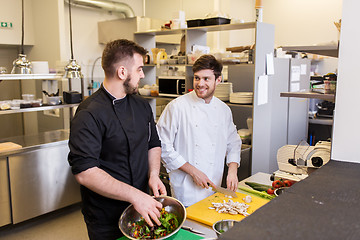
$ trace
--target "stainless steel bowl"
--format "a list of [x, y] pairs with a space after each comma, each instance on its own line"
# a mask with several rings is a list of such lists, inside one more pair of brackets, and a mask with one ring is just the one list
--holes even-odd
[[274, 194], [277, 196], [281, 195], [285, 190], [286, 192], [286, 189], [290, 188], [288, 187], [283, 187], [275, 189]]
[[216, 222], [215, 222], [212, 227], [214, 231], [215, 231], [218, 236], [222, 233], [227, 231], [234, 226], [236, 222], [240, 222], [239, 221], [233, 220], [221, 220]]
[[[155, 199], [161, 203], [167, 212], [175, 214], [179, 223], [179, 225], [177, 229], [176, 229], [171, 233], [166, 236], [159, 238], [157, 238], [158, 240], [165, 239], [178, 233], [178, 232], [184, 223], [186, 219], [186, 210], [184, 206], [181, 202], [174, 198], [167, 196], [162, 196], [155, 198]], [[141, 215], [137, 212], [133, 206], [134, 205], [131, 205], [125, 209], [120, 218], [119, 223], [119, 227], [122, 233], [128, 238], [133, 240], [137, 239], [130, 236], [130, 228], [128, 227], [128, 223], [130, 222], [132, 223], [141, 220]]]

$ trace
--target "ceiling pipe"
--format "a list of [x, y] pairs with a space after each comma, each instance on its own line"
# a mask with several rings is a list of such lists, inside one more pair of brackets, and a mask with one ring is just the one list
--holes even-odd
[[[101, 11], [109, 12], [117, 14], [119, 13], [125, 15], [126, 19], [127, 18], [135, 17], [135, 14], [132, 8], [127, 4], [120, 2], [113, 1], [107, 0], [71, 0], [71, 5], [75, 7], [82, 7], [90, 9], [95, 9]], [[69, 4], [69, 0], [63, 0], [68, 4]]]

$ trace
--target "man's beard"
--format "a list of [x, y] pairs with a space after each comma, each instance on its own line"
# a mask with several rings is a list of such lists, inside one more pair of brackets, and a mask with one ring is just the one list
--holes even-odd
[[132, 94], [136, 94], [138, 90], [138, 88], [130, 85], [131, 76], [128, 76], [125, 80], [123, 84], [125, 92], [125, 93], [130, 95]]

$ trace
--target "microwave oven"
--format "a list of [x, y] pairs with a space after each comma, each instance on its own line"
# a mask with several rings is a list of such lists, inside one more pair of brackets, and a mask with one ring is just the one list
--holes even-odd
[[185, 79], [177, 78], [158, 78], [159, 92], [159, 96], [177, 97], [185, 93]]

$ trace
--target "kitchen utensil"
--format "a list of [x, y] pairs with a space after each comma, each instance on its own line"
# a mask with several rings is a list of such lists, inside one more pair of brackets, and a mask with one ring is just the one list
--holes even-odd
[[[161, 203], [167, 212], [175, 214], [177, 218], [179, 224], [178, 228], [171, 233], [166, 236], [158, 238], [159, 240], [164, 239], [166, 239], [177, 234], [184, 223], [186, 218], [186, 210], [182, 203], [176, 199], [168, 196], [162, 196], [155, 198], [155, 199]], [[129, 221], [130, 222], [135, 222], [139, 221], [142, 217], [135, 209], [133, 205], [131, 205], [125, 209], [120, 218], [119, 223], [119, 227], [121, 231], [127, 238], [132, 239], [137, 239], [130, 236], [130, 230], [131, 230], [128, 226]]]
[[221, 193], [227, 196], [232, 196], [233, 198], [237, 198], [237, 197], [236, 193], [232, 191], [222, 187], [218, 186], [214, 187], [212, 186], [213, 191]]
[[191, 227], [186, 226], [182, 226], [182, 229], [187, 230], [194, 233], [202, 235], [206, 235], [204, 233], [196, 230]]
[[212, 227], [214, 231], [215, 231], [218, 236], [227, 231], [231, 228], [237, 223], [235, 222], [239, 222], [240, 221], [230, 220], [221, 220], [214, 223]]
[[289, 187], [283, 187], [275, 189], [274, 194], [277, 196], [281, 195], [284, 191], [287, 191], [285, 190]]
[[[190, 206], [186, 210], [187, 214], [187, 218], [200, 222], [209, 226], [212, 226], [216, 222], [220, 220], [226, 219], [230, 219], [238, 221], [241, 221], [245, 216], [237, 214], [237, 215], [226, 214], [224, 213], [219, 213], [214, 210], [208, 208], [212, 206], [212, 202], [219, 202], [223, 203], [224, 199], [226, 202], [230, 199], [226, 197], [220, 193], [216, 193]], [[253, 196], [252, 197], [252, 202], [247, 204], [250, 206], [247, 211], [250, 215], [252, 213], [262, 206], [269, 202], [269, 200]], [[235, 203], [237, 201], [243, 203], [245, 202], [242, 199], [248, 195], [236, 191], [238, 198], [232, 199]]]

